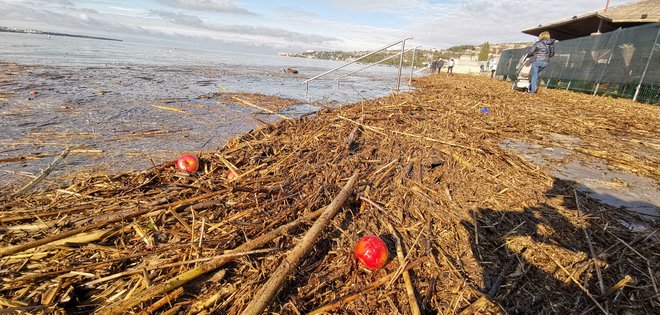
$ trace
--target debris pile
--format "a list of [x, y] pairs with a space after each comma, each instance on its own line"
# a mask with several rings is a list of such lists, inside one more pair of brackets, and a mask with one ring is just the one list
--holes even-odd
[[[611, 167], [651, 177], [658, 183], [660, 107], [548, 89], [535, 96], [512, 92], [506, 83], [479, 77], [435, 75], [415, 81], [420, 92], [399, 94], [335, 109], [325, 109], [313, 117], [285, 120], [251, 131], [214, 152], [199, 153], [199, 171], [190, 174], [177, 171], [174, 160], [144, 171], [80, 178], [64, 186], [23, 196], [4, 196], [0, 208], [0, 307], [5, 310], [39, 313], [199, 313], [240, 314], [273, 282], [274, 299], [266, 301], [267, 312], [290, 314], [331, 312], [363, 314], [426, 313], [655, 313], [660, 306], [657, 224], [647, 218], [595, 202], [575, 190], [576, 183], [558, 179], [499, 144], [510, 137], [547, 145], [550, 132], [581, 138], [571, 149], [576, 160], [585, 154], [603, 159]], [[366, 235], [379, 235], [387, 244], [391, 257], [383, 268], [371, 271], [357, 263], [353, 254], [356, 242]], [[648, 227], [642, 231], [630, 231], [621, 223], [634, 220]], [[322, 219], [330, 219], [316, 238], [307, 236]], [[336, 215], [321, 215], [336, 206]], [[652, 153], [641, 157], [635, 154], [643, 149]]]

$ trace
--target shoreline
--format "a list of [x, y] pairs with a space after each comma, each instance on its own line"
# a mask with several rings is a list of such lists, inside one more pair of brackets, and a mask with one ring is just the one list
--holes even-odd
[[[152, 264], [166, 264], [213, 256], [220, 250], [240, 248], [245, 243], [328, 204], [354, 172], [358, 172], [357, 196], [346, 204], [297, 271], [270, 310], [278, 312], [313, 311], [395, 272], [402, 263], [393, 257], [383, 269], [366, 273], [352, 261], [353, 242], [365, 234], [381, 235], [393, 245], [391, 225], [399, 234], [410, 263], [418, 263], [410, 277], [425, 310], [543, 312], [551, 307], [579, 313], [602, 305], [589, 299], [567, 299], [585, 293], [566, 275], [571, 273], [614, 312], [633, 309], [642, 312], [654, 309], [655, 294], [646, 267], [659, 263], [657, 257], [640, 257], [618, 241], [633, 245], [637, 253], [651, 252], [658, 240], [652, 229], [633, 231], [621, 222], [640, 222], [655, 228], [658, 222], [616, 210], [576, 191], [580, 182], [551, 175], [551, 166], [599, 158], [610, 168], [649, 177], [658, 188], [657, 131], [660, 109], [643, 104], [548, 89], [532, 96], [511, 91], [507, 83], [481, 77], [436, 75], [415, 80], [419, 91], [394, 95], [318, 112], [315, 117], [277, 122], [237, 137], [218, 150], [201, 152], [202, 172], [190, 175], [179, 174], [167, 165], [105, 177], [82, 177], [65, 189], [77, 195], [65, 195], [50, 191], [8, 201], [10, 215], [69, 209], [68, 229], [140, 209], [148, 212], [127, 225], [113, 223], [98, 229], [104, 235], [82, 243], [84, 247], [40, 248], [36, 260], [23, 270], [20, 258], [7, 268], [17, 278], [93, 263], [96, 256], [122, 257], [128, 253], [142, 253], [126, 264], [110, 263], [102, 268], [82, 268], [68, 278], [68, 285], [78, 286], [136, 268], [155, 268]], [[269, 275], [299, 241], [294, 232], [267, 243], [282, 250], [240, 259], [224, 267], [228, 271], [213, 281], [197, 279], [186, 286], [187, 295], [177, 295], [171, 307], [191, 309], [196, 306], [211, 312], [239, 312], [252, 298]], [[82, 298], [88, 311], [107, 309], [127, 311], [139, 305], [150, 306], [150, 286], [164, 284], [183, 272], [178, 266], [147, 274], [149, 285], [141, 286], [141, 272], [93, 284], [97, 293]], [[344, 311], [390, 313], [408, 308], [405, 283], [398, 281], [342, 305]], [[566, 154], [547, 158], [550, 164], [540, 167], [500, 144], [507, 139], [516, 139], [546, 148], [563, 148]], [[58, 228], [40, 227], [36, 230], [9, 233], [2, 245], [17, 244], [46, 235], [58, 235]], [[615, 290], [636, 299], [615, 299], [599, 290], [598, 278], [608, 287], [632, 276], [636, 284]], [[19, 284], [36, 298], [47, 294], [28, 281]], [[226, 160], [242, 172], [236, 181], [227, 180]], [[61, 261], [56, 265], [37, 263], [56, 253]], [[13, 227], [35, 221], [31, 218], [5, 224]], [[118, 296], [118, 302], [107, 300], [100, 296]], [[68, 291], [56, 291], [57, 301]], [[17, 289], [3, 291], [11, 298]], [[41, 217], [46, 222], [55, 222], [56, 218]], [[105, 230], [114, 226], [123, 233]], [[112, 243], [113, 252], [102, 249]], [[204, 303], [210, 299], [227, 303]], [[83, 202], [92, 206], [79, 209]]]
[[101, 67], [40, 65], [0, 62], [0, 83], [4, 91], [0, 96], [0, 111], [7, 119], [3, 123], [4, 132], [0, 142], [0, 186], [7, 187], [26, 180], [43, 169], [66, 147], [75, 150], [64, 162], [65, 171], [56, 170], [54, 175], [71, 173], [81, 167], [88, 173], [103, 171], [112, 172], [150, 167], [154, 162], [174, 158], [184, 152], [196, 152], [204, 148], [220, 147], [233, 138], [262, 124], [272, 123], [277, 117], [247, 104], [278, 111], [288, 116], [294, 117], [337, 103], [327, 99], [325, 104], [308, 100], [292, 99], [285, 93], [261, 94], [245, 92], [234, 92], [244, 81], [253, 82], [245, 90], [259, 90], [261, 85], [268, 91], [275, 91], [276, 87], [267, 87], [274, 80], [287, 80], [294, 84], [299, 77], [278, 72], [266, 75], [252, 70], [246, 74], [235, 69], [219, 67], [161, 66], [143, 65]]

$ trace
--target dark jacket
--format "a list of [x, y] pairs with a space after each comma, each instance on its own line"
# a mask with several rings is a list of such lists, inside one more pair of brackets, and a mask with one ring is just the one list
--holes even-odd
[[554, 47], [555, 39], [543, 39], [536, 42], [533, 46], [528, 53], [528, 56], [533, 56], [535, 61], [549, 61], [550, 58], [554, 56]]

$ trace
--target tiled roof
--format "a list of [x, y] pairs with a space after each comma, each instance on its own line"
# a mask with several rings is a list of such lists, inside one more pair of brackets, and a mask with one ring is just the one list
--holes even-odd
[[561, 40], [585, 36], [595, 33], [612, 31], [621, 27], [629, 27], [647, 23], [655, 23], [660, 22], [660, 0], [640, 0], [606, 9], [602, 9], [577, 15], [557, 21], [539, 25], [522, 31], [524, 33], [532, 35], [537, 35], [543, 31], [550, 31], [553, 35], [553, 37]]
[[598, 15], [615, 23], [638, 22], [660, 22], [660, 0], [642, 0], [613, 7], [606, 10], [602, 10], [598, 11]]

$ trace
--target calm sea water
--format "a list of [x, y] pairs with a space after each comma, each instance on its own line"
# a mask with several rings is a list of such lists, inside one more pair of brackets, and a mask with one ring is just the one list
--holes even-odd
[[[386, 95], [396, 88], [397, 67], [375, 66], [343, 79], [338, 90], [335, 79], [339, 76], [364, 67], [359, 64], [349, 66], [328, 77], [311, 82], [308, 95], [301, 84], [306, 79], [343, 64], [336, 61], [286, 57], [270, 54], [222, 51], [220, 46], [217, 50], [202, 49], [193, 47], [173, 46], [125, 41], [121, 42], [67, 37], [12, 33], [0, 33], [0, 60], [19, 63], [70, 67], [83, 66], [120, 66], [124, 65], [145, 66], [173, 66], [220, 67], [230, 71], [230, 75], [238, 77], [244, 76], [252, 78], [249, 83], [243, 82], [239, 85], [230, 84], [230, 88], [238, 92], [250, 92], [276, 95], [293, 98], [314, 100], [329, 99], [344, 103], [351, 103], [366, 98], [374, 98]], [[290, 66], [300, 71], [300, 75], [296, 76], [285, 85], [277, 84], [277, 88], [273, 88], [272, 74], [278, 74]], [[402, 89], [407, 89], [410, 68], [403, 70]], [[277, 83], [284, 81], [278, 78]]]

